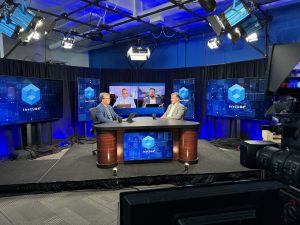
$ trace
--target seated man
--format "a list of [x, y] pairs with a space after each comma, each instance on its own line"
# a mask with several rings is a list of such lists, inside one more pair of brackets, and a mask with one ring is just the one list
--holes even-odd
[[108, 123], [118, 120], [119, 116], [114, 112], [113, 108], [109, 105], [110, 103], [110, 95], [111, 94], [102, 92], [102, 93], [99, 94], [99, 98], [101, 103], [96, 107], [97, 109], [97, 111], [96, 116], [98, 121], [102, 123]]
[[179, 102], [180, 98], [179, 94], [176, 92], [175, 92], [171, 94], [171, 103], [168, 107], [166, 112], [162, 115], [161, 119], [168, 119], [183, 120], [184, 115], [185, 111], [185, 107]]
[[154, 88], [150, 88], [149, 91], [148, 97], [145, 97], [143, 101], [142, 107], [145, 108], [147, 104], [156, 104], [161, 105], [162, 103], [161, 97], [155, 95], [155, 90]]
[[131, 106], [131, 108], [136, 108], [136, 105], [133, 98], [128, 96], [128, 90], [125, 88], [123, 88], [121, 92], [122, 92], [122, 96], [119, 96], [113, 106], [114, 107], [116, 107], [120, 104], [130, 104]]

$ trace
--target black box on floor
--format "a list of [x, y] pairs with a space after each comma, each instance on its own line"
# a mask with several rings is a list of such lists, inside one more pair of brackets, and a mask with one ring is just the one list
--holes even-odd
[[256, 154], [258, 150], [262, 149], [267, 146], [277, 146], [277, 144], [273, 142], [269, 141], [259, 141], [245, 140], [247, 141], [243, 141], [240, 146], [240, 164], [248, 168], [253, 169], [257, 169], [256, 160]]

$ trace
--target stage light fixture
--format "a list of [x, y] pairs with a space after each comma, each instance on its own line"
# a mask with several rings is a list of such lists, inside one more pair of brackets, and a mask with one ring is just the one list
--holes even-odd
[[15, 24], [10, 22], [4, 17], [2, 17], [0, 21], [0, 33], [2, 33], [8, 37], [13, 39], [18, 37], [18, 36], [21, 31], [21, 27]]
[[233, 29], [227, 34], [228, 38], [233, 42], [231, 43], [235, 43], [241, 36], [241, 30], [237, 27]]
[[220, 15], [211, 15], [213, 16], [209, 16], [208, 15], [207, 20], [209, 24], [217, 35], [218, 36], [219, 36], [226, 30], [224, 20], [224, 16]]
[[149, 59], [151, 54], [149, 47], [135, 46], [131, 46], [133, 47], [130, 47], [127, 53], [127, 57], [134, 61], [145, 61]]
[[210, 49], [217, 49], [221, 44], [220, 40], [216, 37], [211, 39], [210, 39], [207, 44]]
[[214, 0], [198, 0], [198, 1], [202, 8], [204, 8], [207, 12], [211, 13], [212, 12], [216, 9], [216, 1]]
[[230, 25], [232, 27], [236, 26], [236, 25], [244, 20], [248, 17], [250, 16], [250, 11], [243, 1], [244, 0], [234, 0], [233, 3], [233, 5], [224, 12], [225, 16], [225, 17]]
[[26, 5], [20, 4], [18, 4], [12, 11], [10, 14], [10, 20], [21, 27], [25, 30], [35, 30], [43, 25], [43, 18], [38, 16], [36, 16], [36, 14], [31, 11], [27, 9]]
[[258, 35], [256, 32], [251, 34], [247, 36], [246, 36], [245, 40], [250, 43], [253, 42], [258, 41]]
[[61, 47], [65, 49], [72, 49], [75, 42], [75, 38], [73, 36], [69, 35], [65, 35], [61, 43]]

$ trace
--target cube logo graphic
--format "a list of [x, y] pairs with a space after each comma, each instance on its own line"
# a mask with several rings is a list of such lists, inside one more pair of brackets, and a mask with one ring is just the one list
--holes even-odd
[[300, 82], [298, 82], [297, 85], [298, 88], [300, 88]]
[[234, 103], [238, 103], [244, 100], [245, 98], [245, 88], [244, 88], [241, 86], [237, 84], [236, 84], [232, 86], [228, 89], [228, 99], [234, 102]]
[[189, 90], [187, 88], [183, 87], [179, 89], [179, 94], [181, 98], [187, 98], [189, 94]]
[[84, 90], [84, 94], [87, 99], [91, 99], [94, 98], [95, 94], [95, 92], [93, 88], [89, 87]]
[[30, 84], [26, 86], [22, 89], [22, 100], [30, 105], [34, 105], [36, 103], [40, 100], [40, 89], [34, 85], [32, 84]]
[[153, 148], [155, 144], [155, 140], [154, 138], [150, 136], [147, 136], [143, 138], [142, 141], [142, 146], [147, 149]]

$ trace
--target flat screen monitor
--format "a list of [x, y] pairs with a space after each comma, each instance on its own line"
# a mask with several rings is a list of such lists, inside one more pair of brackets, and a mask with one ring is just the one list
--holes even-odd
[[7, 125], [23, 123], [39, 122], [61, 118], [63, 113], [63, 80], [55, 80], [32, 78], [13, 76], [0, 76], [0, 107], [1, 111], [0, 116], [0, 125]]
[[247, 182], [232, 182], [225, 184], [214, 184], [208, 185], [183, 187], [148, 190], [126, 192], [120, 193], [120, 225], [151, 225], [155, 224], [164, 225], [261, 225], [283, 225], [282, 216], [282, 202], [280, 198], [280, 191], [285, 185], [275, 181], [261, 181]]
[[78, 86], [78, 115], [78, 121], [90, 121], [91, 119], [89, 109], [97, 106], [98, 102], [98, 95], [100, 88], [100, 81], [99, 79], [85, 78], [78, 78], [77, 82]]
[[194, 119], [195, 117], [195, 79], [175, 79], [173, 82], [173, 91], [179, 93], [180, 97], [180, 103], [184, 105], [186, 108], [185, 117], [183, 118], [188, 119]]
[[131, 161], [150, 160], [173, 159], [173, 146], [172, 131], [158, 131], [148, 132], [140, 131], [142, 132], [130, 131], [126, 131], [124, 134], [124, 161]]
[[[112, 83], [109, 87], [109, 92], [111, 95], [111, 104], [115, 109], [117, 114], [127, 116], [131, 113], [134, 112], [140, 115], [150, 115], [154, 113], [157, 114], [164, 114], [165, 87], [165, 83]], [[122, 107], [121, 109], [118, 105], [131, 105], [127, 108]], [[155, 104], [155, 107], [147, 107], [148, 104]]]
[[215, 80], [210, 80], [207, 82], [206, 103], [207, 111], [207, 115], [224, 117], [228, 117], [246, 119], [268, 119], [264, 115], [267, 110], [272, 104], [272, 97], [265, 97], [264, 87], [265, 89], [264, 79], [252, 78], [239, 78], [237, 79]]

